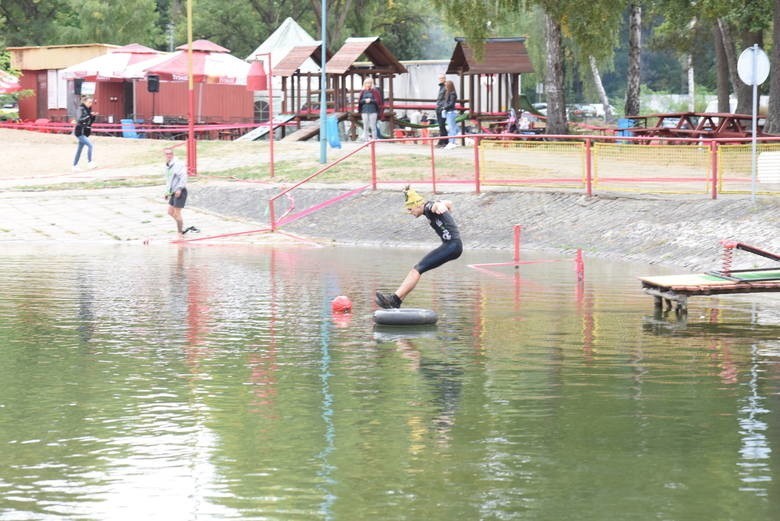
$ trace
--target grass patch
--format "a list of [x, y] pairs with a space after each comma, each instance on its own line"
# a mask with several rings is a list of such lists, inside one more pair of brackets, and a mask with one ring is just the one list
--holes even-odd
[[[268, 165], [248, 166], [230, 169], [213, 174], [205, 173], [205, 177], [226, 178], [281, 183], [298, 182], [312, 175], [323, 167], [319, 162], [313, 160], [293, 160], [275, 161], [274, 178], [269, 177]], [[319, 176], [314, 179], [319, 183], [370, 182], [371, 176], [371, 167], [367, 157], [355, 156], [335, 165]], [[402, 172], [404, 177], [418, 178], [430, 176], [430, 162], [426, 157], [414, 156], [378, 156], [376, 162], [378, 174], [387, 177], [387, 172]], [[463, 159], [445, 158], [437, 158], [436, 167], [445, 169], [454, 168], [464, 163]]]
[[61, 183], [46, 185], [26, 185], [10, 187], [5, 190], [10, 191], [40, 192], [44, 191], [71, 190], [77, 189], [82, 190], [92, 190], [109, 188], [159, 186], [165, 183], [158, 175], [153, 177], [138, 177], [92, 181]]

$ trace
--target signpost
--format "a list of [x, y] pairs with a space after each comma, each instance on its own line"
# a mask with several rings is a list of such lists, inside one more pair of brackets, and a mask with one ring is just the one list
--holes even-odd
[[752, 120], [752, 155], [751, 200], [755, 203], [756, 191], [756, 173], [757, 169], [756, 150], [757, 119], [758, 105], [758, 95], [757, 90], [759, 85], [766, 81], [769, 74], [770, 64], [767, 54], [755, 44], [744, 50], [739, 57], [737, 66], [739, 78], [747, 85], [753, 85]]

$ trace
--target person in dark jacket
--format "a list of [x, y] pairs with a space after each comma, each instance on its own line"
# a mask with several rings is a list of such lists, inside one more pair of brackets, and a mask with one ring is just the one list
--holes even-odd
[[448, 201], [428, 201], [408, 186], [404, 189], [405, 201], [405, 207], [408, 213], [416, 218], [423, 215], [428, 219], [430, 225], [442, 241], [439, 246], [424, 256], [409, 272], [395, 292], [387, 294], [377, 291], [375, 295], [375, 303], [382, 308], [399, 308], [407, 295], [415, 288], [423, 273], [438, 267], [447, 262], [459, 258], [463, 250], [463, 246], [459, 229], [452, 216], [452, 203]]
[[97, 167], [93, 161], [93, 145], [89, 139], [91, 132], [91, 127], [95, 120], [97, 113], [92, 113], [92, 108], [94, 101], [92, 97], [86, 96], [82, 96], [78, 116], [74, 130], [74, 135], [78, 140], [77, 149], [73, 163], [73, 171], [79, 171], [78, 165], [83, 148], [87, 147], [88, 168], [91, 169]]
[[446, 90], [445, 86], [446, 78], [444, 74], [441, 74], [438, 79], [439, 83], [438, 82], [439, 89], [436, 104], [436, 116], [439, 127], [439, 134], [440, 138], [437, 146], [441, 148], [447, 145], [448, 141], [446, 138], [447, 132], [446, 121], [444, 111], [444, 107], [446, 96]]
[[364, 81], [363, 89], [359, 93], [358, 109], [361, 115], [363, 126], [363, 133], [362, 137], [363, 141], [367, 141], [378, 138], [377, 131], [377, 120], [382, 111], [383, 105], [381, 94], [374, 86], [372, 79], [369, 78]]

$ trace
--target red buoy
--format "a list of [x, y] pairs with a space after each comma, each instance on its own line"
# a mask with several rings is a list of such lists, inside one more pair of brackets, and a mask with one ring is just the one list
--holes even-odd
[[352, 304], [349, 298], [345, 296], [341, 295], [334, 298], [331, 304], [332, 311], [338, 313], [345, 313], [350, 312], [352, 308]]

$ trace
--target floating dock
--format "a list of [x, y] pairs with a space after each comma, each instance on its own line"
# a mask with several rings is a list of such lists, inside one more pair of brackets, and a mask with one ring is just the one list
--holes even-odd
[[731, 269], [734, 252], [739, 250], [775, 261], [780, 261], [780, 255], [763, 250], [740, 242], [730, 241], [721, 241], [723, 248], [723, 269], [719, 271], [697, 274], [639, 277], [645, 292], [655, 297], [655, 308], [663, 308], [665, 300], [668, 309], [672, 308], [672, 302], [676, 302], [676, 313], [681, 314], [687, 313], [687, 298], [693, 296], [723, 294], [774, 292], [780, 291], [780, 267], [735, 270]]
[[676, 308], [677, 312], [686, 312], [688, 297], [706, 295], [769, 292], [780, 292], [780, 268], [762, 270], [734, 270], [728, 274], [715, 272], [709, 273], [678, 275], [640, 277], [643, 289], [646, 293], [655, 297], [655, 308], [661, 308], [666, 300], [667, 309], [671, 309], [673, 301], [677, 304]]

